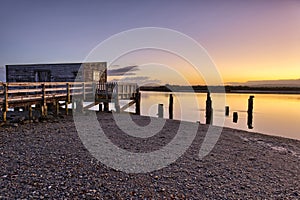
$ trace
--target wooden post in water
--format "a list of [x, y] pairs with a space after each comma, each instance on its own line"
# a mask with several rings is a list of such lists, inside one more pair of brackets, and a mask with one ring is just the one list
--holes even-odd
[[3, 120], [5, 123], [7, 119], [8, 103], [8, 85], [7, 83], [3, 83], [4, 94], [3, 105], [3, 111], [2, 109], [3, 115]]
[[233, 112], [233, 122], [236, 123], [238, 122], [238, 112]]
[[135, 113], [138, 115], [140, 115], [140, 108], [141, 94], [139, 90], [139, 88], [136, 89], [135, 100], [136, 105], [135, 109]]
[[206, 124], [212, 124], [213, 119], [213, 115], [212, 102], [210, 95], [210, 92], [207, 93], [206, 108]]
[[225, 116], [229, 116], [230, 111], [229, 110], [229, 106], [226, 106], [225, 109]]
[[169, 119], [173, 119], [173, 96], [171, 93], [169, 96]]
[[159, 118], [163, 118], [163, 104], [158, 104], [158, 116]]
[[247, 113], [248, 115], [247, 120], [247, 124], [249, 129], [253, 129], [253, 102], [254, 96], [250, 96], [248, 100], [248, 108]]

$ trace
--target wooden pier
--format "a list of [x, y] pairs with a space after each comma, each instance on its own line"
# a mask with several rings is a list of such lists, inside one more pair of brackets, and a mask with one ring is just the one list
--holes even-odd
[[[47, 115], [48, 106], [54, 106], [57, 114], [61, 105], [59, 102], [64, 100], [65, 112], [68, 115], [68, 104], [72, 103], [72, 109], [76, 103], [76, 108], [88, 109], [103, 102], [105, 111], [108, 111], [108, 106], [110, 102], [116, 103], [115, 104], [117, 112], [123, 111], [131, 105], [136, 104], [136, 110], [139, 115], [140, 103], [140, 95], [138, 87], [136, 83], [98, 82], [10, 82], [8, 83], [0, 83], [0, 107], [2, 111], [2, 120], [6, 122], [6, 116], [9, 108], [21, 107], [29, 111], [29, 118], [32, 118], [32, 105], [38, 105], [35, 107], [40, 108], [42, 118]], [[119, 100], [131, 100], [128, 104], [121, 108], [119, 106]], [[83, 101], [92, 102], [90, 105], [83, 107]]]

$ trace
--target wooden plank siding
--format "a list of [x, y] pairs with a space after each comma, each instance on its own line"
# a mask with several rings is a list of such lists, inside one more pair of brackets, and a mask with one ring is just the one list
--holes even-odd
[[[83, 81], [87, 82], [94, 81], [98, 81], [107, 82], [107, 62], [91, 62], [89, 63], [65, 63], [43, 64], [26, 64], [10, 65], [6, 65], [6, 82], [67, 82], [78, 81]], [[38, 76], [40, 73], [44, 73], [42, 79], [44, 80], [36, 80], [42, 78]], [[99, 75], [95, 76], [95, 72]], [[95, 77], [99, 80], [94, 80]]]

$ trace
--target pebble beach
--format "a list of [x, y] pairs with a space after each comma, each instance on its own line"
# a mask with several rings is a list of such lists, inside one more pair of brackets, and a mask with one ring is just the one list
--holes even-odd
[[[73, 116], [58, 116], [29, 123], [25, 122], [11, 125], [2, 124], [0, 131], [0, 199], [300, 199], [300, 141], [231, 129], [223, 128], [221, 136], [211, 152], [203, 158], [199, 158], [198, 153], [209, 125], [200, 124], [195, 138], [186, 152], [174, 162], [164, 168], [147, 173], [128, 173], [108, 167], [95, 159], [85, 147], [79, 137], [74, 124]], [[117, 126], [111, 113], [99, 112], [97, 117], [102, 127], [108, 129], [105, 133], [112, 142], [121, 148], [134, 152], [148, 152], [159, 149], [171, 141], [176, 134], [180, 121], [174, 120], [167, 120], [163, 129], [157, 134], [150, 138], [135, 138], [123, 133]], [[132, 119], [142, 126], [149, 123], [149, 117], [132, 115]]]

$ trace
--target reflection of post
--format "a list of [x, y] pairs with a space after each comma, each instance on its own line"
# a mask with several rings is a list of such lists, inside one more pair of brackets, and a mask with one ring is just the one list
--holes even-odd
[[213, 119], [213, 115], [212, 102], [209, 91], [207, 94], [206, 107], [206, 124], [212, 124]]
[[238, 112], [233, 112], [233, 122], [236, 123], [238, 122]]
[[253, 129], [253, 124], [252, 126], [253, 122], [253, 100], [254, 96], [250, 96], [248, 100], [248, 108], [247, 112], [248, 116], [247, 123], [249, 129]]
[[225, 109], [225, 116], [229, 116], [229, 106], [226, 106]]
[[174, 95], [170, 94], [169, 99], [169, 119], [173, 119], [173, 96]]
[[158, 104], [158, 116], [159, 118], [163, 118], [163, 104]]

